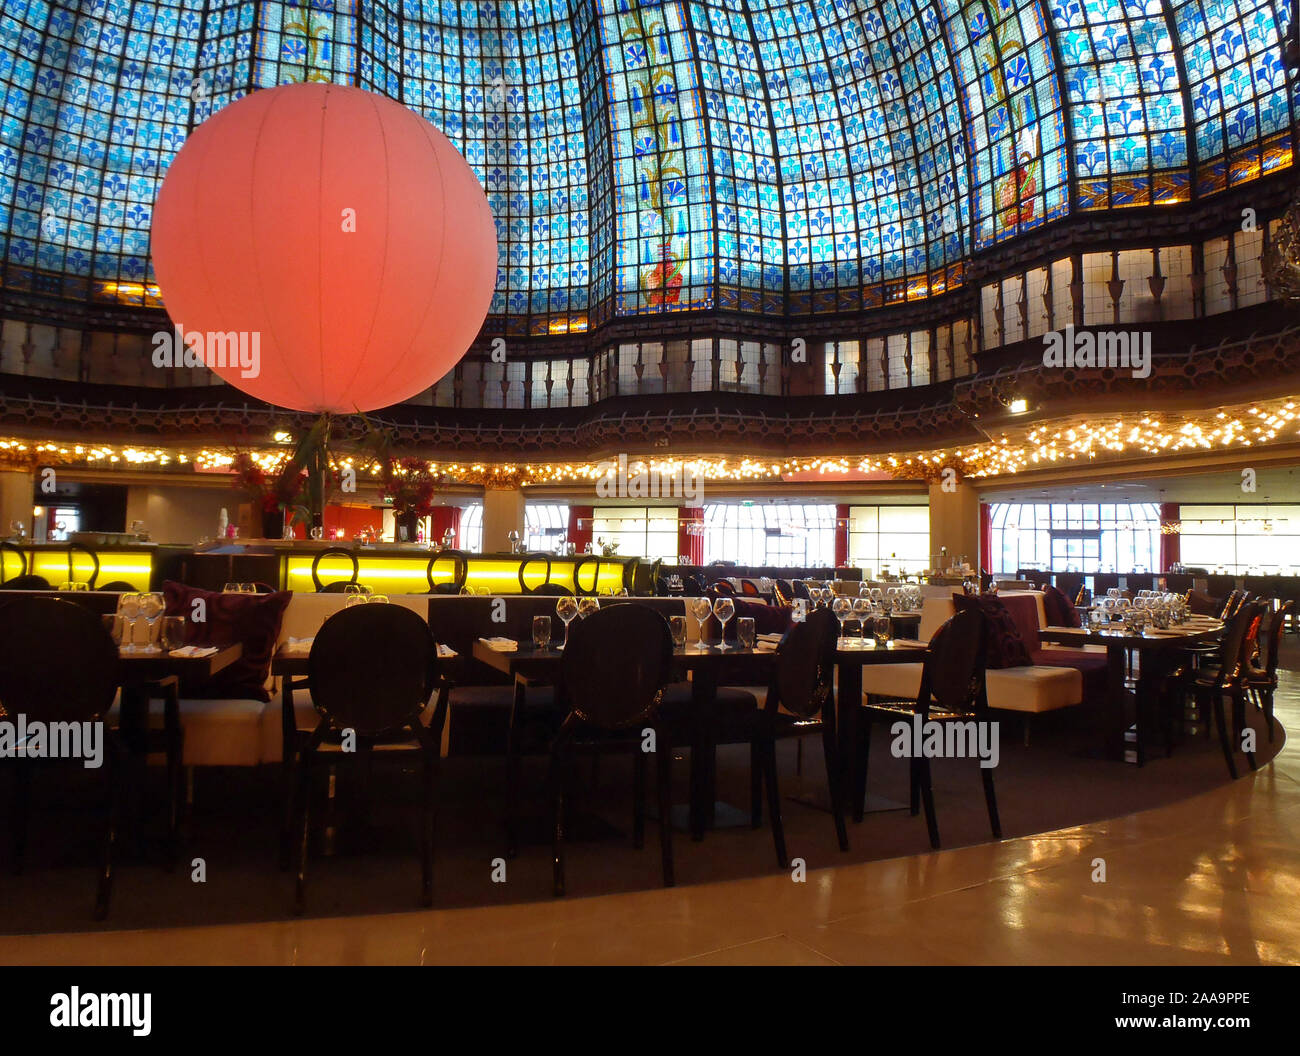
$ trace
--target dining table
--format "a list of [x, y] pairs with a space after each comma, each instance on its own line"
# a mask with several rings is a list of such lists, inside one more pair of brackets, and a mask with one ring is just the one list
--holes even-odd
[[[701, 840], [706, 829], [750, 823], [749, 812], [716, 800], [716, 743], [714, 739], [717, 693], [720, 686], [767, 686], [778, 659], [775, 647], [761, 643], [753, 647], [688, 644], [675, 647], [673, 657], [675, 680], [690, 675], [692, 719], [689, 826], [693, 840]], [[899, 640], [886, 644], [841, 637], [837, 642], [836, 659], [838, 688], [835, 719], [841, 773], [837, 777], [846, 794], [852, 783], [852, 759], [856, 744], [858, 715], [861, 703], [861, 667], [874, 663], [919, 663], [927, 653], [925, 643]], [[553, 684], [558, 676], [563, 651], [551, 645], [540, 649], [525, 643], [513, 649], [496, 648], [481, 639], [474, 643], [473, 657], [514, 681], [517, 702], [532, 684]]]
[[[1150, 711], [1158, 685], [1177, 665], [1185, 648], [1218, 640], [1223, 630], [1223, 622], [1209, 617], [1194, 617], [1165, 629], [1148, 627], [1139, 632], [1128, 626], [1077, 627], [1048, 627], [1039, 630], [1041, 640], [1076, 648], [1087, 646], [1105, 646], [1107, 658], [1107, 685], [1104, 709], [1105, 751], [1109, 758], [1125, 760], [1125, 735], [1129, 728], [1126, 716], [1129, 703], [1133, 703], [1135, 748], [1133, 761], [1140, 767], [1145, 764], [1144, 712]], [[1135, 655], [1138, 675], [1132, 690], [1128, 686], [1129, 658]]]

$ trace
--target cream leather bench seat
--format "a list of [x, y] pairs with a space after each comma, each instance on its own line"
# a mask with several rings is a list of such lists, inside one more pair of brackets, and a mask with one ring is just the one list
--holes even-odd
[[[1067, 667], [1030, 666], [1024, 667], [986, 670], [985, 682], [990, 708], [1037, 714], [1079, 704], [1083, 698], [1083, 681], [1080, 671]], [[915, 700], [919, 693], [923, 664], [864, 665], [862, 676], [864, 702], [868, 696], [897, 699]], [[955, 611], [950, 592], [947, 597], [928, 597], [924, 599], [918, 637], [927, 642]], [[1040, 595], [1038, 609], [1041, 622], [1044, 614]]]
[[[182, 697], [179, 702], [180, 720], [184, 731], [183, 766], [251, 766], [282, 761], [282, 709], [276, 679], [269, 676], [265, 685], [271, 698], [268, 702], [244, 698], [195, 699]], [[294, 592], [285, 610], [276, 644], [277, 650], [291, 638], [313, 637], [325, 620], [345, 606], [346, 594]], [[319, 719], [306, 692], [295, 693], [294, 708], [299, 729], [314, 729]], [[428, 594], [411, 595], [390, 595], [390, 602], [409, 608], [427, 621]], [[163, 728], [164, 701], [152, 700], [149, 707], [149, 724], [154, 730]]]

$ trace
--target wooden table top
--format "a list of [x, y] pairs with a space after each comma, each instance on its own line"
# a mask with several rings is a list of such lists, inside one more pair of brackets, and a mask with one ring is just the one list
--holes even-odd
[[1141, 650], [1181, 647], [1216, 639], [1221, 635], [1224, 626], [1215, 620], [1213, 624], [1181, 626], [1164, 630], [1146, 629], [1140, 635], [1128, 629], [1104, 629], [1051, 627], [1040, 629], [1039, 636], [1044, 640], [1061, 644], [1078, 645], [1092, 644], [1103, 645], [1118, 645]]
[[217, 652], [206, 656], [194, 657], [177, 657], [161, 651], [152, 653], [119, 653], [124, 682], [150, 681], [174, 675], [190, 676], [201, 679], [212, 677], [242, 657], [243, 649], [241, 642], [219, 648]]

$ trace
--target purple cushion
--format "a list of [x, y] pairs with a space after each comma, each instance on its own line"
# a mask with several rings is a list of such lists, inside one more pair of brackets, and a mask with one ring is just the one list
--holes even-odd
[[[180, 695], [195, 699], [248, 699], [267, 702], [270, 698], [265, 686], [281, 627], [282, 617], [292, 595], [287, 591], [264, 594], [227, 594], [208, 591], [168, 580], [164, 584], [165, 616], [186, 617], [186, 644], [223, 647], [239, 642], [243, 647], [242, 657], [209, 680], [182, 683]], [[204, 601], [206, 618], [202, 623], [194, 620], [194, 602], [197, 598]]]
[[1081, 619], [1073, 604], [1065, 593], [1053, 585], [1047, 585], [1044, 589], [1044, 606], [1048, 626], [1081, 628]]
[[975, 596], [953, 594], [955, 610], [959, 612], [967, 608], [973, 607], [984, 614], [988, 633], [986, 640], [986, 668], [993, 669], [1031, 666], [1032, 662], [1028, 649], [1012, 615], [1000, 599], [990, 594]]

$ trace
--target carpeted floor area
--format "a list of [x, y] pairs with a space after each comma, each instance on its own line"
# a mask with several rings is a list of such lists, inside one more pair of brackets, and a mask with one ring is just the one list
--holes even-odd
[[[0, 934], [245, 922], [285, 918], [292, 911], [292, 875], [277, 868], [278, 771], [268, 767], [257, 770], [204, 770], [196, 775], [196, 801], [179, 867], [167, 872], [157, 851], [121, 856], [109, 919], [97, 926], [90, 919], [102, 815], [86, 809], [98, 794], [95, 782], [52, 772], [34, 784], [32, 825], [25, 871], [13, 876], [4, 848], [4, 897], [0, 901]], [[1014, 718], [1001, 728], [1001, 760], [995, 775], [1004, 834], [1009, 837], [1069, 827], [1171, 803], [1229, 780], [1218, 743], [1205, 736], [1185, 738], [1169, 759], [1159, 750], [1143, 769], [1099, 758], [1100, 735], [1087, 712], [1078, 709], [1047, 718], [1025, 748]], [[528, 761], [523, 788], [536, 822], [527, 828], [519, 857], [506, 863], [504, 883], [493, 861], [503, 856], [503, 759], [493, 757], [446, 759], [437, 840], [435, 906], [455, 907], [550, 899], [550, 850], [543, 815], [541, 759]], [[308, 915], [316, 916], [389, 912], [418, 907], [419, 869], [415, 823], [418, 776], [394, 760], [377, 761], [370, 786], [368, 824], [351, 826], [332, 857], [314, 854], [308, 871]], [[625, 756], [603, 758], [593, 784], [590, 760], [580, 762], [576, 813], [598, 816], [596, 825], [578, 825], [568, 853], [568, 898], [649, 888], [661, 883], [657, 824], [649, 823], [643, 850], [631, 843], [631, 763]], [[922, 853], [929, 849], [924, 818], [899, 809], [870, 813], [861, 825], [849, 825], [850, 852], [838, 851], [830, 814], [790, 798], [826, 788], [819, 739], [806, 739], [802, 777], [795, 775], [795, 743], [778, 747], [788, 852], [806, 861], [808, 869]], [[698, 844], [675, 832], [677, 883], [688, 884], [767, 874], [777, 870], [770, 828], [719, 828]], [[975, 760], [934, 761], [936, 807], [944, 847], [958, 847], [991, 839]], [[890, 756], [888, 731], [878, 726], [873, 742], [869, 794], [905, 805], [908, 797], [906, 761]], [[719, 749], [719, 798], [748, 811], [749, 749], [736, 745]], [[356, 772], [344, 768], [336, 790], [340, 820], [362, 801]], [[1300, 698], [1300, 646], [1287, 646], [1284, 694]], [[1270, 746], [1260, 717], [1251, 710], [1263, 764], [1282, 745], [1283, 730]], [[686, 803], [688, 761], [676, 753], [674, 803]], [[204, 883], [193, 880], [195, 858], [203, 860]], [[153, 793], [161, 799], [161, 773], [152, 773]], [[654, 798], [653, 767], [647, 797]]]

